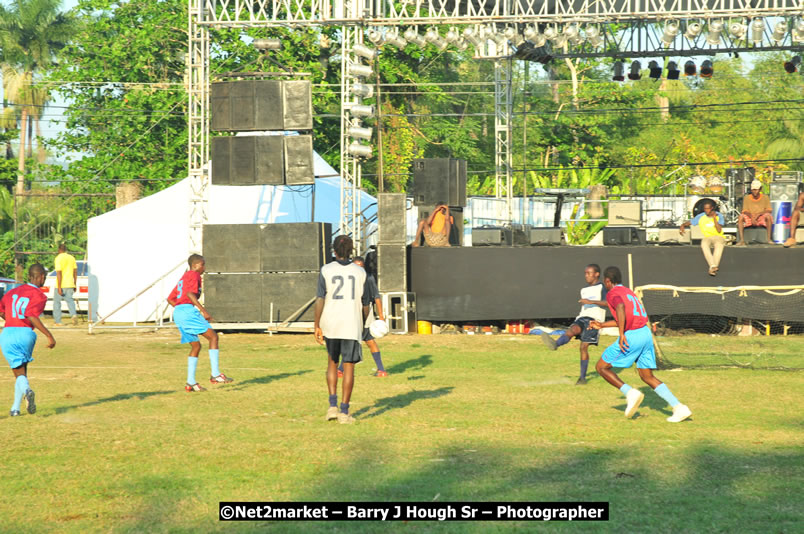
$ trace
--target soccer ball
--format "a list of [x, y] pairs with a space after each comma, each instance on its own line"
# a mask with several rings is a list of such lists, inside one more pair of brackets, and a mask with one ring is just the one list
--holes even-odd
[[388, 326], [386, 322], [382, 320], [378, 319], [370, 323], [369, 330], [372, 336], [376, 339], [382, 338], [384, 336], [388, 333]]

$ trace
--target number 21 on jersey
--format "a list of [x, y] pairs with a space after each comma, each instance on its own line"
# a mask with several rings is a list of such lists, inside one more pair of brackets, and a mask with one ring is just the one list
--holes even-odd
[[[337, 275], [332, 277], [332, 284], [336, 286], [332, 298], [335, 300], [345, 299], [344, 295], [341, 294], [344, 284], [344, 279], [341, 275]], [[355, 300], [355, 295], [356, 281], [355, 277], [351, 275], [347, 277], [351, 282], [351, 300]]]

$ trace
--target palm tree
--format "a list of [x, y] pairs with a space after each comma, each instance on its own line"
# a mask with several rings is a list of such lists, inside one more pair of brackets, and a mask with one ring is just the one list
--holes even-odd
[[76, 30], [76, 24], [71, 16], [60, 12], [61, 0], [14, 0], [7, 9], [0, 4], [0, 50], [2, 54], [0, 61], [6, 67], [11, 67], [20, 74], [22, 85], [18, 98], [22, 98], [23, 102], [14, 102], [20, 105], [20, 142], [17, 187], [17, 194], [24, 192], [25, 154], [25, 147], [28, 122], [37, 95], [41, 90], [34, 89], [34, 80], [54, 63], [57, 51], [64, 47]]

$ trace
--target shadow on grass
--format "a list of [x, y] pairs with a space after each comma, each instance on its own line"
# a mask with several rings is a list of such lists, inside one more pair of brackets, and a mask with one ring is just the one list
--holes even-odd
[[280, 373], [272, 375], [266, 375], [249, 379], [243, 381], [235, 382], [234, 385], [228, 385], [224, 387], [228, 390], [238, 390], [248, 386], [268, 384], [280, 380], [296, 376], [300, 376], [311, 372], [314, 370], [309, 369], [307, 370], [303, 370], [292, 373]]
[[[133, 399], [142, 400], [152, 397], [163, 395], [176, 393], [181, 390], [164, 390], [160, 391], [139, 392], [129, 393], [122, 393], [109, 397], [98, 399], [80, 404], [69, 406], [56, 407], [54, 415], [59, 415], [74, 409], [98, 405], [113, 402], [125, 401]], [[49, 415], [45, 415], [47, 418]]]
[[406, 371], [422, 369], [433, 364], [432, 355], [426, 354], [416, 358], [407, 360], [396, 364], [387, 368], [388, 374], [400, 374]]
[[394, 396], [382, 398], [375, 401], [373, 406], [363, 408], [352, 414], [356, 417], [361, 417], [365, 419], [379, 416], [390, 410], [395, 409], [404, 408], [419, 400], [438, 398], [449, 394], [455, 388], [451, 386], [432, 390], [415, 390], [407, 393]]

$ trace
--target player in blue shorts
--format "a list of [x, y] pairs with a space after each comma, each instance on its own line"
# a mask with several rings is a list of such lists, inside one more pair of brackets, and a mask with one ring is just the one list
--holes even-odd
[[0, 334], [0, 348], [9, 364], [15, 377], [15, 390], [14, 401], [10, 411], [10, 417], [20, 416], [21, 399], [25, 398], [29, 415], [36, 413], [35, 395], [29, 384], [27, 377], [27, 367], [29, 362], [33, 361], [32, 354], [37, 337], [33, 328], [39, 329], [48, 339], [48, 348], [55, 348], [56, 342], [52, 335], [39, 318], [48, 299], [41, 289], [45, 281], [46, 272], [41, 264], [35, 263], [28, 270], [29, 283], [17, 287], [4, 294], [0, 302], [0, 316], [5, 319], [5, 326]]
[[205, 269], [205, 261], [201, 255], [193, 254], [188, 258], [189, 270], [185, 272], [181, 279], [168, 297], [168, 303], [175, 307], [173, 317], [181, 335], [181, 343], [190, 343], [191, 349], [188, 359], [188, 369], [187, 382], [185, 388], [186, 392], [198, 392], [206, 390], [196, 382], [195, 375], [201, 346], [198, 335], [207, 339], [209, 343], [209, 356], [211, 368], [210, 383], [215, 384], [225, 384], [234, 381], [219, 371], [219, 356], [218, 335], [211, 327], [209, 323], [212, 319], [198, 299], [201, 293], [202, 283], [201, 277]]
[[617, 326], [619, 330], [619, 339], [604, 351], [596, 366], [597, 372], [608, 382], [619, 389], [626, 397], [627, 404], [625, 412], [625, 417], [632, 417], [644, 399], [644, 394], [624, 382], [612, 371], [612, 367], [627, 368], [636, 363], [638, 373], [641, 379], [672, 407], [673, 415], [666, 419], [670, 422], [681, 422], [692, 415], [689, 408], [679, 402], [666, 385], [655, 377], [652, 370], [656, 368], [656, 359], [652, 337], [647, 314], [641, 302], [633, 292], [622, 285], [622, 275], [618, 267], [607, 267], [604, 272], [604, 284], [607, 290], [606, 298], [613, 320], [605, 322], [593, 321], [590, 328], [600, 329], [604, 327]]
[[600, 267], [596, 264], [588, 264], [584, 271], [585, 280], [588, 285], [580, 290], [581, 298], [579, 302], [582, 306], [579, 315], [562, 336], [555, 340], [547, 332], [542, 332], [541, 337], [545, 344], [553, 350], [570, 342], [573, 338], [578, 337], [580, 341], [580, 376], [575, 385], [583, 385], [587, 383], [586, 376], [589, 360], [588, 345], [598, 345], [599, 339], [599, 331], [588, 327], [594, 319], [602, 323], [605, 319], [605, 303], [606, 289], [600, 281]]

